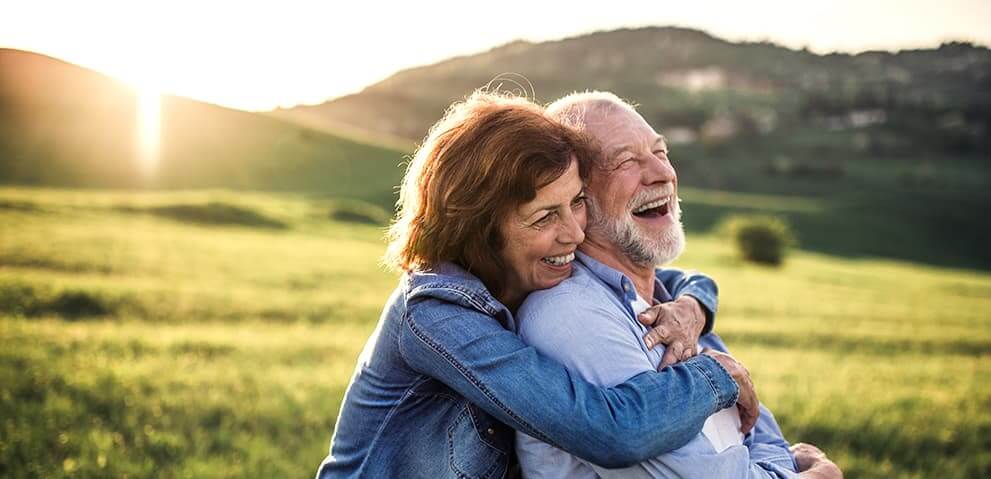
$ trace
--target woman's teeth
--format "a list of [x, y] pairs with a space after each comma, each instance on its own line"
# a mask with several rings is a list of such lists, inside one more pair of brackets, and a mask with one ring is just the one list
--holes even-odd
[[561, 256], [547, 257], [543, 258], [542, 261], [555, 266], [562, 266], [567, 264], [571, 262], [575, 259], [575, 253], [571, 253], [566, 255]]
[[645, 204], [638, 207], [633, 210], [633, 214], [639, 214], [651, 209], [657, 208], [666, 204], [669, 202], [670, 197], [665, 197]]

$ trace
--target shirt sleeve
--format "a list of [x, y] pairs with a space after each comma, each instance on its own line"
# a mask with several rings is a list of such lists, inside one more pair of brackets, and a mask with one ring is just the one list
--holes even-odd
[[[744, 445], [748, 447], [752, 460], [756, 463], [769, 470], [775, 470], [797, 472], [797, 468], [790, 450], [790, 445], [785, 439], [779, 425], [771, 411], [762, 404], [759, 405], [760, 414], [753, 430], [744, 438]], [[701, 344], [725, 353], [729, 354], [727, 347], [718, 335], [714, 333], [703, 337]]]
[[683, 271], [678, 269], [668, 268], [666, 269], [658, 269], [654, 272], [657, 278], [675, 299], [684, 295], [690, 296], [699, 301], [706, 316], [706, 323], [701, 334], [705, 335], [713, 331], [715, 317], [718, 307], [718, 287], [714, 280], [702, 273], [695, 271]]
[[[583, 307], [581, 311], [571, 311], [578, 302], [568, 295], [542, 294], [534, 306], [522, 309], [519, 317], [521, 338], [528, 344], [594, 383], [604, 385], [618, 384], [630, 377], [654, 369], [637, 332], [632, 327], [632, 320], [608, 305], [587, 300], [579, 302]], [[747, 447], [737, 445], [718, 453], [703, 435], [698, 434], [685, 446], [669, 453], [656, 456], [626, 468], [611, 469], [575, 457], [562, 450], [517, 433], [517, 454], [525, 476], [541, 478], [590, 477], [615, 478], [692, 478], [715, 477], [730, 479], [769, 479], [788, 476], [777, 475], [776, 466], [765, 467], [753, 460]], [[551, 312], [567, 311], [572, 318], [566, 322], [557, 320]]]
[[[701, 428], [706, 416], [735, 402], [738, 391], [735, 383], [716, 361], [703, 355], [660, 372], [644, 372], [612, 388], [593, 385], [525, 344], [491, 316], [435, 298], [424, 298], [408, 303], [403, 327], [398, 338], [401, 355], [413, 369], [441, 381], [499, 420], [542, 441], [561, 446], [571, 454], [614, 467], [626, 466], [679, 447], [690, 440]], [[568, 316], [558, 315], [564, 322]]]

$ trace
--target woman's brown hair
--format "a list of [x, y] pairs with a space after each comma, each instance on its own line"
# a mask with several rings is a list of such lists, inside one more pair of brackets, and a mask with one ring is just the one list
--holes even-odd
[[581, 178], [585, 181], [594, 154], [589, 142], [578, 132], [548, 117], [542, 108], [526, 99], [504, 94], [477, 91], [462, 102], [454, 103], [434, 126], [410, 162], [401, 188], [397, 216], [388, 233], [389, 245], [384, 262], [391, 267], [407, 271], [425, 270], [443, 261], [455, 262], [481, 279], [493, 294], [498, 296], [503, 288], [501, 272], [505, 269], [500, 253], [504, 244], [498, 229], [502, 219], [520, 205], [534, 198], [538, 189], [554, 181], [566, 171], [573, 160], [577, 161]]

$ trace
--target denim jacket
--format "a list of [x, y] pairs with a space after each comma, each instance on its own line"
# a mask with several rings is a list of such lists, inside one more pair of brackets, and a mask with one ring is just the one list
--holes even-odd
[[[328, 456], [316, 472], [319, 479], [354, 477], [385, 478], [506, 478], [515, 468], [513, 428], [605, 467], [625, 467], [678, 448], [694, 438], [708, 416], [735, 403], [739, 391], [734, 381], [716, 361], [703, 354], [659, 372], [644, 372], [615, 387], [597, 387], [526, 345], [516, 336], [513, 314], [490, 294], [481, 281], [455, 265], [444, 264], [430, 272], [406, 274], [386, 304], [378, 324], [362, 351], [342, 405]], [[667, 270], [658, 274], [673, 295], [690, 294], [715, 312], [716, 285], [708, 277]]]

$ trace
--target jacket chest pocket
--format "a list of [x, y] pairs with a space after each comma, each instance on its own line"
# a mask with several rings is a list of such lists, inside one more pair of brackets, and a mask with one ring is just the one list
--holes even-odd
[[467, 404], [451, 423], [448, 429], [448, 450], [450, 467], [460, 477], [475, 479], [501, 478], [505, 476], [509, 463], [509, 457], [513, 444], [513, 433], [511, 429], [495, 420], [474, 406]]

